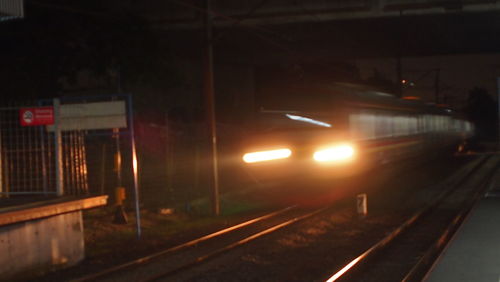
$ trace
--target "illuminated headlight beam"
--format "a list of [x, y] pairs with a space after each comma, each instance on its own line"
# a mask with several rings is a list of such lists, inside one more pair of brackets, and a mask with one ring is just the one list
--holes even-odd
[[246, 153], [243, 157], [244, 162], [249, 163], [254, 163], [259, 162], [268, 161], [287, 158], [291, 156], [291, 150], [287, 148], [271, 150], [266, 151], [262, 151], [256, 152]]
[[313, 156], [314, 160], [318, 162], [328, 162], [345, 161], [350, 160], [355, 156], [355, 151], [353, 147], [349, 145], [338, 145], [316, 151]]

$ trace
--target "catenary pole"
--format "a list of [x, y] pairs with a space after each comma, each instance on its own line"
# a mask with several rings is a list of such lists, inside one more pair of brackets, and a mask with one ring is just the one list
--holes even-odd
[[132, 166], [134, 189], [134, 193], [136, 220], [136, 234], [138, 239], [140, 239], [142, 234], [141, 233], [141, 223], [139, 191], [138, 170], [138, 163], [136, 147], [135, 140], [135, 135], [133, 117], [132, 95], [128, 93], [127, 99], [128, 109], [129, 129], [131, 146], [132, 160]]
[[[436, 73], [435, 80], [435, 103], [438, 104], [442, 102], [441, 100], [440, 102], [440, 68], [436, 68], [438, 69], [435, 69]], [[443, 102], [445, 102], [444, 100]]]
[[[497, 77], [497, 86], [498, 104], [498, 118], [497, 122], [498, 126], [497, 139], [500, 139], [500, 77]], [[500, 144], [499, 145], [500, 147]]]
[[215, 106], [214, 87], [213, 64], [213, 45], [212, 22], [212, 16], [210, 0], [205, 0], [205, 43], [204, 66], [204, 92], [208, 125], [210, 134], [211, 146], [210, 152], [212, 173], [211, 182], [211, 191], [212, 211], [213, 215], [219, 215], [220, 211], [219, 202], [218, 171], [217, 148], [217, 134], [216, 127]]

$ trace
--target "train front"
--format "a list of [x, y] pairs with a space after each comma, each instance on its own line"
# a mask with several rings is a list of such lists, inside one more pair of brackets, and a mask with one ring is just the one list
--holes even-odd
[[252, 176], [261, 181], [302, 180], [324, 178], [322, 179], [345, 177], [352, 175], [359, 170], [359, 159], [360, 155], [355, 143], [351, 142], [347, 134], [345, 122], [340, 118], [318, 114], [308, 114], [296, 112], [275, 111], [262, 113], [254, 131], [245, 138], [241, 155], [241, 160], [247, 170]]

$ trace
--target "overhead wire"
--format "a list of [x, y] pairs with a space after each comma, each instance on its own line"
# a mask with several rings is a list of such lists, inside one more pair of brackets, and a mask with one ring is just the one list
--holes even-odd
[[[265, 28], [254, 25], [250, 26], [242, 25], [242, 22], [246, 19], [239, 19], [217, 12], [213, 10], [208, 11], [204, 8], [181, 0], [167, 0], [170, 2], [178, 4], [198, 11], [204, 13], [209, 13], [213, 16], [228, 20], [233, 22], [232, 27], [237, 26], [241, 26], [246, 28], [248, 32], [258, 37], [264, 41], [286, 52], [289, 57], [301, 63], [306, 62], [307, 58], [303, 54], [268, 37], [259, 33], [254, 32], [251, 30], [256, 30], [268, 34], [270, 34], [276, 38], [280, 38], [288, 42], [291, 40], [288, 38], [283, 38], [283, 36], [268, 28]], [[254, 7], [248, 14], [252, 14], [268, 2], [264, 0]], [[338, 70], [338, 68], [323, 62], [319, 62], [319, 65], [325, 66], [329, 68], [333, 67]]]
[[[297, 64], [301, 64], [310, 61], [304, 54], [281, 43], [262, 34], [251, 31], [254, 30], [262, 32], [266, 34], [270, 34], [276, 38], [280, 38], [290, 43], [290, 38], [286, 38], [272, 30], [254, 25], [250, 26], [242, 25], [242, 22], [269, 1], [267, 0], [263, 0], [249, 11], [246, 16], [241, 19], [232, 17], [213, 10], [208, 11], [204, 8], [191, 3], [187, 3], [181, 0], [167, 0], [170, 2], [178, 4], [198, 11], [204, 13], [209, 13], [213, 16], [234, 22], [230, 27], [240, 26], [245, 27], [247, 31], [264, 41], [272, 45], [285, 52], [291, 59], [296, 61]], [[317, 66], [322, 66], [328, 69], [342, 72], [345, 74], [350, 75], [353, 73], [323, 61], [316, 62]], [[306, 11], [309, 15], [313, 16], [314, 13], [310, 11]]]
[[40, 7], [58, 10], [82, 15], [98, 17], [110, 19], [115, 18], [115, 15], [108, 13], [97, 12], [89, 10], [76, 8], [68, 6], [63, 6], [55, 4], [47, 3], [42, 3], [38, 1], [30, 1], [26, 3], [29, 3]]
[[[233, 22], [233, 26], [241, 26], [244, 19], [237, 19], [212, 10], [209, 11], [203, 7], [183, 1], [179, 0], [168, 0], [169, 2], [177, 4], [182, 6], [187, 7], [205, 14], [211, 14], [215, 18], [219, 18], [227, 20]], [[267, 42], [275, 46], [288, 53], [294, 53], [294, 51], [273, 40], [266, 37], [259, 33], [251, 32], [254, 35]], [[275, 36], [280, 36], [273, 31], [269, 29], [256, 26], [242, 26], [248, 28], [246, 29], [251, 31], [251, 29], [266, 33]], [[259, 7], [251, 9], [255, 12]], [[267, 3], [267, 0], [262, 2]]]
[[[296, 50], [277, 41], [276, 38], [280, 39], [289, 43], [291, 38], [287, 38], [273, 30], [255, 25], [243, 25], [242, 23], [271, 0], [262, 0], [254, 6], [241, 18], [235, 18], [213, 10], [208, 11], [208, 10], [195, 4], [180, 0], [168, 0], [169, 2], [195, 10], [204, 13], [210, 13], [213, 17], [231, 21], [232, 23], [229, 28], [233, 28], [237, 26], [244, 27], [250, 33], [265, 42], [286, 53], [286, 55], [300, 63], [301, 62], [307, 61], [305, 56]], [[109, 13], [104, 13], [83, 9], [73, 7], [47, 3], [42, 3], [38, 1], [28, 1], [36, 6], [59, 10], [79, 14], [112, 19], [117, 16]], [[219, 41], [223, 38], [225, 33], [222, 33], [214, 38], [214, 41]], [[300, 6], [302, 9], [312, 16], [314, 13], [305, 9], [301, 4]], [[330, 65], [323, 62], [319, 63], [328, 67], [333, 67]]]
[[[241, 22], [245, 20], [245, 18], [252, 16], [255, 12], [261, 8], [267, 3], [271, 0], [263, 0], [249, 10], [241, 19], [237, 19], [237, 21], [233, 22], [230, 27], [234, 27], [240, 24], [241, 24]], [[215, 39], [214, 37], [214, 41], [220, 40], [221, 39], [223, 34], [219, 34]]]

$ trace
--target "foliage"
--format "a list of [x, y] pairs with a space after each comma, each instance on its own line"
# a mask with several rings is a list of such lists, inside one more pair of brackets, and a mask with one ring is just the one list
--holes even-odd
[[497, 135], [497, 115], [498, 117], [497, 103], [488, 93], [484, 88], [476, 87], [469, 91], [469, 97], [468, 95], [467, 105], [465, 109], [467, 116], [476, 126], [476, 134], [478, 139], [483, 140], [494, 139]]
[[[142, 83], [155, 84], [165, 83], [160, 75], [166, 76], [169, 59], [168, 52], [161, 47], [157, 36], [151, 32], [146, 21], [126, 11], [105, 14], [81, 13], [86, 9], [62, 9], [32, 5], [27, 2], [26, 19], [4, 23], [0, 27], [0, 73], [0, 82], [4, 93], [9, 93], [11, 97], [36, 98], [47, 98], [57, 96], [69, 85], [75, 85], [82, 70], [89, 74], [89, 81], [99, 82], [86, 87], [112, 88], [115, 92], [120, 79], [124, 88], [132, 84]], [[97, 12], [99, 4], [94, 3]]]

